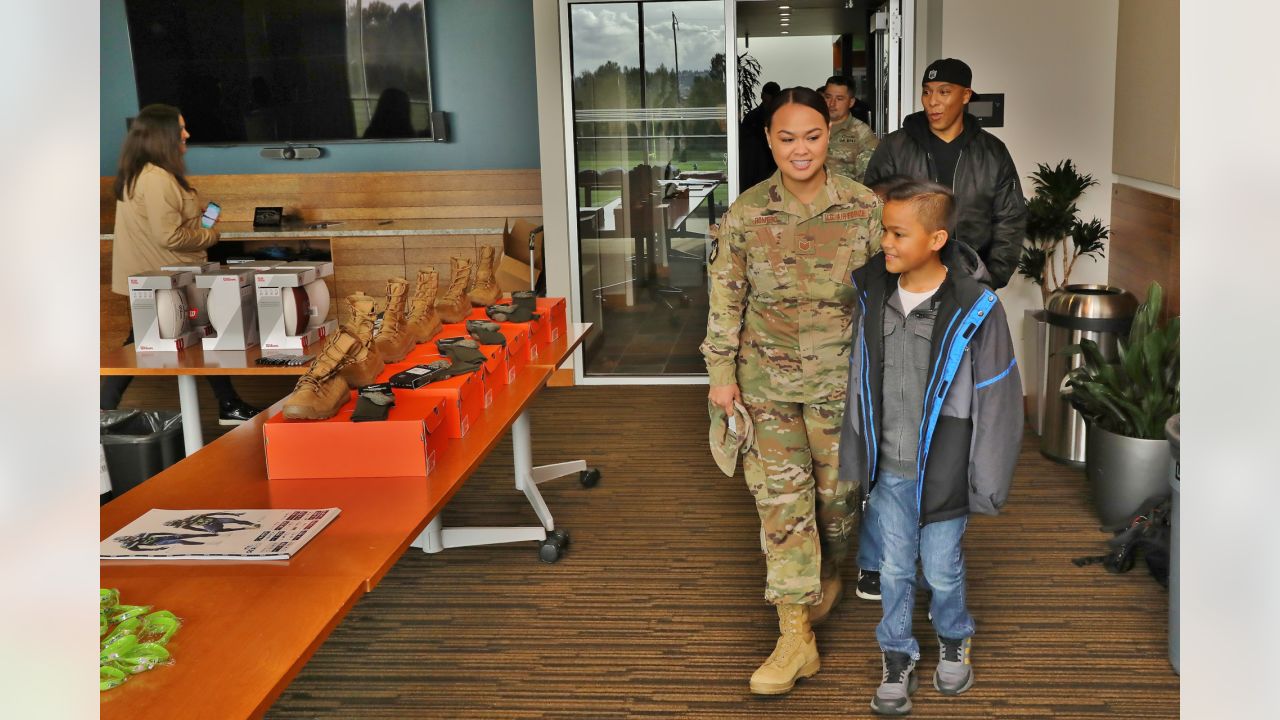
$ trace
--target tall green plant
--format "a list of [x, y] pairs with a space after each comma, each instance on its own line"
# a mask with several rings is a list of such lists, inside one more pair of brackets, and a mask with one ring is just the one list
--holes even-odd
[[1067, 284], [1077, 262], [1084, 257], [1105, 255], [1105, 241], [1109, 236], [1109, 229], [1096, 218], [1087, 223], [1079, 219], [1077, 202], [1088, 189], [1098, 184], [1091, 175], [1079, 173], [1071, 160], [1067, 158], [1052, 168], [1042, 162], [1035, 173], [1029, 176], [1033, 183], [1034, 194], [1027, 204], [1027, 235], [1018, 264], [1018, 273], [1034, 282], [1041, 289], [1042, 303], [1046, 303], [1050, 294]]
[[1180, 360], [1179, 317], [1162, 324], [1160, 318], [1163, 307], [1163, 290], [1158, 283], [1152, 282], [1148, 289], [1146, 302], [1139, 307], [1127, 337], [1117, 341], [1118, 361], [1110, 362], [1105, 359], [1094, 341], [1086, 340], [1065, 350], [1068, 354], [1083, 353], [1084, 361], [1081, 367], [1069, 371], [1062, 395], [1079, 411], [1089, 424], [1132, 438], [1163, 439], [1165, 422], [1180, 411]]
[[760, 85], [760, 75], [762, 71], [762, 67], [759, 61], [745, 51], [737, 57], [738, 94], [739, 108], [739, 122], [756, 104], [755, 95], [757, 89]]

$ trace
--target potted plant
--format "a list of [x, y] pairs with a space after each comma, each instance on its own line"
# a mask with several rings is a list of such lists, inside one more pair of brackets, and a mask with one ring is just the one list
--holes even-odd
[[[1103, 258], [1109, 230], [1097, 217], [1086, 223], [1080, 219], [1077, 202], [1088, 189], [1098, 184], [1090, 174], [1081, 174], [1069, 158], [1052, 167], [1042, 163], [1031, 176], [1034, 192], [1027, 205], [1027, 233], [1017, 267], [1018, 274], [1029, 279], [1039, 288], [1042, 300], [1040, 309], [1026, 309], [1024, 321], [1024, 356], [1028, 361], [1027, 374], [1031, 380], [1028, 394], [1033, 427], [1038, 434], [1043, 432], [1043, 414], [1041, 396], [1046, 385], [1047, 321], [1044, 308], [1049, 296], [1069, 283], [1072, 271], [1083, 257]], [[1048, 386], [1058, 387], [1056, 381]]]
[[1164, 425], [1180, 410], [1180, 353], [1178, 317], [1161, 324], [1163, 290], [1155, 281], [1149, 286], [1146, 300], [1138, 309], [1127, 338], [1118, 339], [1118, 361], [1108, 363], [1094, 342], [1088, 339], [1068, 351], [1083, 354], [1083, 364], [1068, 373], [1062, 393], [1087, 421], [1085, 464], [1100, 520], [1106, 528], [1127, 524], [1130, 515], [1149, 498], [1171, 492], [1168, 481], [1172, 460]]

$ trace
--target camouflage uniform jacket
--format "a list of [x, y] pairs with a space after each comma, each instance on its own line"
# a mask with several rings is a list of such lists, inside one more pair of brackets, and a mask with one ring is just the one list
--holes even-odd
[[842, 121], [832, 124], [828, 152], [828, 167], [838, 174], [844, 175], [861, 183], [870, 160], [879, 143], [879, 139], [867, 125], [850, 114]]
[[743, 392], [776, 401], [810, 403], [843, 400], [846, 393], [847, 368], [856, 295], [850, 276], [878, 249], [882, 230], [880, 201], [868, 188], [828, 171], [825, 185], [811, 206], [806, 206], [783, 187], [780, 172], [746, 191], [732, 204], [715, 233], [710, 265], [710, 306], [707, 336], [701, 347], [712, 385], [738, 384]]

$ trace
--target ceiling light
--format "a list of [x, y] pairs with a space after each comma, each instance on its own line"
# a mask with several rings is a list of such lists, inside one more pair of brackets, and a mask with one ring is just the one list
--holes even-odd
[[789, 25], [789, 23], [784, 21], [785, 22], [781, 22], [780, 25], [782, 27], [788, 27]]
[[784, 35], [786, 35], [790, 33], [788, 32], [790, 31], [784, 30], [779, 34]]
[[785, 10], [790, 9], [790, 5], [780, 5], [778, 6], [780, 10]]

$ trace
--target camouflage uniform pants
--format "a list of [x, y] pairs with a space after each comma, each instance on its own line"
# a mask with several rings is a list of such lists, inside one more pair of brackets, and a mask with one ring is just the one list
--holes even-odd
[[838, 446], [845, 401], [804, 404], [769, 400], [743, 393], [743, 400], [754, 425], [755, 442], [743, 459], [746, 482], [755, 499], [764, 534], [767, 571], [765, 598], [771, 604], [817, 604], [821, 599], [821, 568], [823, 561], [835, 567], [847, 556], [854, 517], [853, 497], [854, 481], [838, 478]]

